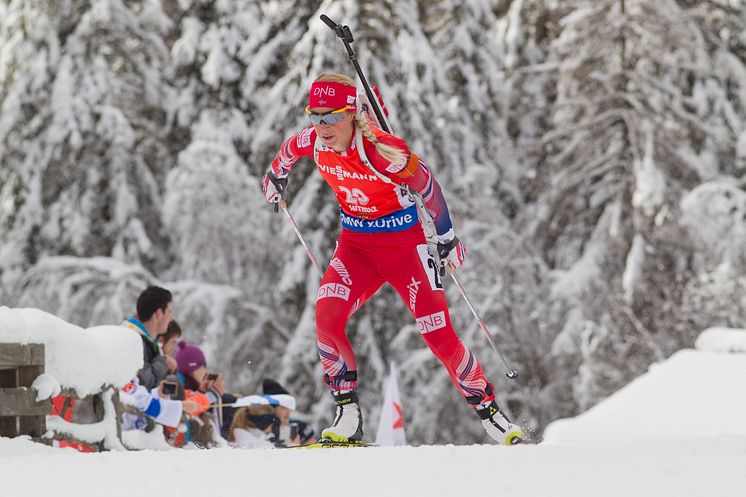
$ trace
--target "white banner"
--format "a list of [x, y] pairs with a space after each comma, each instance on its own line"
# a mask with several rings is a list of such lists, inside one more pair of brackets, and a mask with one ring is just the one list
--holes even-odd
[[396, 379], [396, 370], [395, 365], [392, 361], [390, 375], [385, 386], [385, 392], [375, 444], [382, 446], [387, 446], [406, 445], [406, 440], [402, 410], [399, 391]]

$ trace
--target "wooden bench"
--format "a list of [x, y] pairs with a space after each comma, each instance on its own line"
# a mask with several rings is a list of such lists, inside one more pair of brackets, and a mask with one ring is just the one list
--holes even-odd
[[36, 402], [36, 391], [30, 388], [34, 380], [44, 372], [44, 344], [30, 344], [0, 343], [0, 436], [7, 437], [13, 437], [21, 435], [28, 435], [38, 440], [46, 431], [46, 415], [50, 413], [52, 402], [48, 399], [40, 402]]

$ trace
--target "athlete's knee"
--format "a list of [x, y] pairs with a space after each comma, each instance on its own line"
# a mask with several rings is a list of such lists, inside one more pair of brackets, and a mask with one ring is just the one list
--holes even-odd
[[346, 318], [345, 314], [341, 308], [323, 299], [317, 302], [316, 315], [316, 321], [317, 333], [320, 335], [338, 335], [344, 333]]
[[431, 351], [442, 361], [445, 362], [454, 354], [454, 352], [460, 349], [462, 345], [458, 337], [452, 329], [445, 328], [441, 330], [430, 332], [422, 335]]

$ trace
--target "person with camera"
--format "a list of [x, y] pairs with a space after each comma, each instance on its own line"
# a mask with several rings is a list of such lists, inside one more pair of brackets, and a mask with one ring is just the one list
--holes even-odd
[[237, 410], [229, 430], [228, 441], [231, 446], [238, 448], [274, 448], [276, 445], [275, 440], [277, 428], [279, 425], [279, 420], [275, 414], [272, 407], [268, 405], [251, 405]]
[[190, 416], [197, 415], [207, 409], [207, 402], [206, 398], [202, 400], [194, 398], [178, 399], [178, 387], [173, 383], [173, 388], [168, 386], [170, 382], [163, 380], [158, 387], [150, 390], [139, 384], [139, 380], [136, 376], [120, 390], [120, 396], [123, 403], [131, 408], [122, 414], [122, 430], [143, 430], [147, 432], [151, 431], [156, 424], [160, 424], [166, 427], [177, 428], [184, 414]]
[[[310, 444], [317, 441], [315, 433], [311, 425], [299, 419], [290, 418], [295, 408], [295, 400], [285, 388], [275, 380], [270, 378], [265, 378], [262, 383], [262, 390], [266, 397], [268, 395], [274, 396], [279, 399], [279, 403], [273, 406], [275, 414], [278, 418], [280, 424], [278, 429], [276, 442], [285, 446], [294, 446]], [[283, 396], [288, 396], [293, 399], [293, 403], [282, 403]]]
[[164, 426], [164, 434], [168, 443], [172, 446], [177, 447], [181, 447], [193, 441], [190, 434], [190, 423], [192, 418], [200, 415], [209, 409], [211, 403], [204, 394], [198, 391], [186, 390], [183, 383], [176, 374], [169, 374], [160, 385], [158, 391], [160, 398], [183, 402], [184, 408], [184, 413], [181, 417], [180, 422], [175, 426]]
[[175, 356], [178, 370], [187, 390], [201, 392], [207, 397], [212, 408], [213, 420], [222, 437], [226, 438], [235, 412], [235, 408], [223, 404], [231, 405], [236, 399], [234, 395], [225, 393], [224, 377], [222, 373], [214, 372], [207, 368], [205, 355], [198, 346], [180, 341]]

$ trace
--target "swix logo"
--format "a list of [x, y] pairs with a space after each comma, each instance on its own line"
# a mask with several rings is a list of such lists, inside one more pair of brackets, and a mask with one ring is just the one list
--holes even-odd
[[446, 325], [445, 315], [444, 311], [442, 311], [437, 313], [422, 317], [416, 320], [418, 328], [421, 334], [425, 334], [445, 327]]
[[330, 261], [330, 266], [338, 273], [342, 280], [346, 285], [352, 285], [352, 280], [345, 266], [339, 258], [335, 257]]
[[350, 288], [346, 286], [339, 283], [327, 283], [319, 288], [317, 296], [317, 301], [324, 298], [330, 297], [334, 297], [342, 299], [348, 301], [350, 294]]
[[334, 88], [330, 87], [317, 87], [313, 89], [313, 95], [316, 96], [334, 96], [335, 92]]
[[417, 294], [421, 281], [416, 281], [413, 276], [411, 282], [407, 287], [409, 291], [409, 302], [410, 308], [414, 313], [415, 311]]

